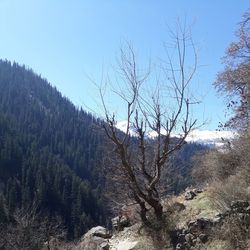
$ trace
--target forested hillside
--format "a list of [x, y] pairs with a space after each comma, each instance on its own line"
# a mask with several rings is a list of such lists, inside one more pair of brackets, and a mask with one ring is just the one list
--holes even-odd
[[[103, 224], [107, 222], [108, 209], [113, 211], [113, 202], [109, 203], [114, 197], [124, 201], [123, 196], [117, 190], [111, 194], [108, 186], [115, 188], [119, 187], [124, 191], [124, 182], [114, 183], [114, 168], [117, 168], [117, 159], [107, 140], [101, 125], [102, 121], [83, 111], [78, 109], [68, 100], [64, 97], [44, 79], [37, 75], [31, 70], [17, 64], [6, 61], [0, 61], [0, 223], [11, 222], [16, 211], [35, 211], [39, 218], [47, 217], [52, 221], [59, 219], [67, 233], [68, 238], [77, 238], [90, 227], [97, 224]], [[178, 193], [192, 183], [191, 175], [192, 167], [192, 156], [198, 151], [203, 150], [205, 146], [194, 144], [186, 144], [170, 161], [162, 182], [162, 186], [167, 193], [172, 192]], [[134, 137], [131, 147], [137, 143]], [[147, 143], [154, 143], [152, 139]]]
[[39, 213], [54, 216], [60, 216], [67, 227], [70, 238], [79, 236], [83, 231], [97, 223], [103, 224], [105, 220], [103, 206], [100, 194], [100, 189], [103, 184], [103, 179], [101, 175], [102, 170], [100, 162], [102, 158], [103, 150], [101, 150], [104, 138], [102, 133], [98, 128], [99, 120], [81, 110], [77, 110], [72, 103], [65, 98], [54, 88], [49, 85], [47, 81], [24, 67], [5, 61], [0, 61], [0, 190], [4, 196], [7, 209], [6, 213], [11, 214], [16, 208], [28, 208], [34, 205]]

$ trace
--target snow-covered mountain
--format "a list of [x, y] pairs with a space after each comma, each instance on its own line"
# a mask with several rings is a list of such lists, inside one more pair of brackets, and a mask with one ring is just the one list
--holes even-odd
[[224, 145], [225, 141], [233, 139], [236, 135], [236, 134], [231, 131], [218, 131], [212, 130], [214, 131], [208, 130], [193, 130], [188, 136], [186, 139], [187, 142], [193, 142], [219, 147]]
[[[127, 127], [127, 123], [128, 125], [127, 121], [119, 121], [121, 122], [117, 122], [116, 127], [117, 128], [123, 132], [126, 133]], [[135, 128], [131, 125], [130, 126], [129, 131], [131, 136], [136, 136]]]
[[[191, 132], [186, 139], [186, 141], [191, 143], [192, 142], [203, 144], [210, 146], [220, 147], [221, 145], [222, 147], [225, 142], [225, 141], [233, 139], [236, 135], [234, 132], [230, 131], [226, 131], [208, 130], [202, 130], [196, 129]], [[117, 122], [117, 123], [116, 127], [121, 130], [121, 131], [126, 132], [127, 126], [127, 121], [120, 121], [122, 122]], [[134, 130], [132, 126], [130, 128], [130, 133], [132, 136], [136, 136], [135, 128]], [[155, 135], [154, 131], [150, 132], [149, 130], [148, 135], [149, 137], [153, 138]], [[172, 135], [177, 137], [180, 135], [176, 134], [178, 135]]]

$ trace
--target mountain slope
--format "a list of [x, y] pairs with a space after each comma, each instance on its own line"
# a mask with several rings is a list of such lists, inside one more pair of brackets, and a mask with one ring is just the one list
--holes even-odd
[[60, 216], [67, 228], [69, 237], [76, 237], [80, 235], [88, 228], [98, 223], [104, 224], [105, 216], [100, 191], [103, 187], [104, 180], [101, 175], [102, 169], [102, 161], [104, 138], [103, 133], [98, 130], [100, 123], [97, 119], [81, 110], [77, 110], [72, 103], [65, 98], [44, 79], [23, 66], [5, 61], [0, 61], [0, 192], [4, 194], [6, 206], [10, 215], [17, 208], [27, 208], [35, 204], [39, 213], [51, 216]]

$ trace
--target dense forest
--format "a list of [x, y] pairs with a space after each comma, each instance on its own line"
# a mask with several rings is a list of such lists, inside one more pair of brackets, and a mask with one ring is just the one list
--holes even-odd
[[[17, 64], [6, 61], [0, 61], [0, 203], [0, 219], [2, 223], [11, 221], [14, 213], [18, 210], [25, 211], [34, 210], [40, 217], [59, 218], [66, 229], [68, 238], [76, 238], [80, 236], [89, 228], [94, 225], [107, 223], [107, 213], [109, 191], [105, 182], [112, 183], [112, 167], [117, 167], [113, 159], [107, 159], [107, 150], [112, 149], [106, 139], [104, 132], [101, 128], [102, 121], [80, 109], [76, 108], [68, 99], [64, 97], [44, 79], [37, 75], [31, 70]], [[192, 183], [191, 175], [192, 167], [191, 159], [195, 152], [203, 150], [205, 146], [194, 144], [186, 144], [170, 161], [168, 172], [164, 175], [162, 186], [169, 192], [179, 192]], [[104, 167], [108, 162], [109, 168]]]
[[76, 237], [88, 228], [98, 223], [103, 224], [105, 220], [104, 211], [99, 189], [103, 182], [101, 165], [102, 153], [101, 146], [104, 139], [103, 134], [98, 129], [99, 121], [89, 114], [81, 110], [77, 110], [71, 102], [65, 98], [54, 88], [50, 86], [48, 82], [24, 67], [5, 61], [0, 61], [0, 170], [0, 190], [4, 195], [9, 214], [17, 208], [27, 208], [35, 205], [38, 212], [61, 217], [67, 226], [69, 237]]

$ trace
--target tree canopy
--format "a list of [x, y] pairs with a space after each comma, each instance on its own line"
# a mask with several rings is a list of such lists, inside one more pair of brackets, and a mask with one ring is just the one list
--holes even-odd
[[227, 96], [227, 106], [229, 110], [233, 112], [232, 116], [228, 122], [223, 125], [238, 128], [245, 128], [249, 125], [250, 105], [250, 13], [249, 11], [244, 14], [242, 22], [240, 22], [239, 27], [236, 33], [237, 40], [231, 43], [226, 52], [226, 54], [223, 59], [224, 66], [224, 70], [219, 73], [216, 81], [214, 84], [218, 91], [223, 94]]

